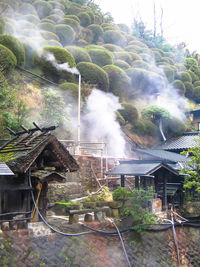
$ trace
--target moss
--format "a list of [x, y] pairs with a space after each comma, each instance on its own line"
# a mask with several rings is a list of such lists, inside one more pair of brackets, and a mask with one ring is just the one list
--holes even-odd
[[97, 43], [99, 39], [99, 38], [103, 36], [103, 30], [101, 26], [96, 24], [92, 24], [88, 26], [88, 30], [89, 29], [91, 30], [93, 34], [93, 38], [92, 43]]
[[46, 17], [50, 14], [53, 9], [51, 5], [47, 2], [40, 0], [36, 1], [33, 4], [36, 10], [38, 15], [40, 18], [41, 19]]
[[88, 13], [86, 12], [81, 12], [76, 15], [79, 17], [80, 21], [80, 25], [84, 27], [86, 27], [91, 24], [91, 19]]
[[0, 162], [5, 162], [6, 163], [10, 162], [10, 161], [15, 159], [17, 157], [15, 157], [13, 152], [8, 152], [6, 153], [0, 153]]
[[63, 24], [59, 24], [55, 26], [56, 33], [60, 39], [60, 41], [64, 47], [65, 46], [71, 44], [72, 44], [75, 38], [75, 33], [71, 26]]
[[131, 55], [127, 52], [123, 51], [125, 52], [114, 52], [114, 58], [117, 59], [123, 60], [129, 64], [130, 66], [132, 64], [132, 60]]
[[40, 31], [41, 36], [46, 40], [54, 40], [59, 41], [59, 37], [54, 33], [49, 31], [42, 30], [44, 31]]
[[17, 65], [20, 66], [24, 66], [25, 60], [25, 51], [22, 43], [15, 37], [14, 36], [1, 34], [0, 37], [0, 44], [1, 44], [11, 50], [15, 56], [17, 60]]
[[97, 85], [98, 88], [104, 91], [108, 91], [109, 85], [109, 79], [107, 73], [101, 68], [97, 65], [92, 63], [86, 62], [81, 62], [77, 64], [77, 67], [81, 74], [84, 81], [89, 83], [92, 84]]
[[172, 84], [172, 86], [176, 89], [182, 94], [186, 93], [185, 92], [185, 87], [183, 82], [179, 80], [175, 80]]
[[114, 65], [115, 65], [121, 68], [122, 69], [126, 69], [130, 68], [130, 65], [126, 62], [122, 60], [116, 60], [114, 61]]
[[117, 45], [122, 46], [122, 47], [126, 45], [126, 39], [123, 34], [119, 31], [111, 30], [107, 30], [109, 31], [104, 32], [103, 37], [105, 43], [108, 43]]
[[138, 112], [137, 110], [132, 104], [124, 102], [124, 103], [120, 104], [122, 105], [122, 109], [117, 110], [119, 111], [119, 112], [125, 120], [125, 121], [130, 123], [133, 124], [138, 120]]
[[55, 30], [55, 26], [51, 23], [44, 22], [39, 24], [38, 23], [38, 27], [42, 30], [49, 31], [49, 32], [53, 32], [54, 34]]
[[114, 65], [106, 65], [108, 66], [104, 66], [103, 68], [106, 72], [108, 75], [110, 84], [109, 85], [109, 91], [116, 95], [121, 97], [122, 99], [124, 95], [125, 96], [128, 96], [130, 88], [130, 79], [125, 72], [125, 71], [118, 67]]
[[61, 24], [65, 24], [71, 26], [76, 33], [78, 33], [80, 30], [80, 26], [79, 22], [78, 22], [75, 20], [71, 18], [65, 18], [59, 22]]
[[17, 62], [17, 60], [14, 54], [13, 54], [11, 50], [6, 47], [2, 45], [0, 45], [0, 61], [1, 71], [4, 75], [8, 75], [16, 66]]
[[93, 63], [100, 66], [100, 67], [104, 67], [102, 66], [113, 64], [113, 58], [112, 53], [103, 49], [89, 49], [88, 52], [91, 58]]
[[68, 64], [70, 68], [72, 68], [76, 66], [75, 61], [73, 57], [66, 49], [58, 47], [44, 47], [43, 50], [44, 52], [40, 57], [39, 54], [36, 54], [34, 60], [36, 65], [39, 66], [45, 75], [47, 77], [54, 80], [56, 83], [61, 78], [68, 79], [66, 80], [71, 81], [73, 79], [73, 75], [70, 73], [63, 70], [58, 70], [52, 62], [53, 61], [49, 61], [47, 57], [48, 53], [49, 53], [53, 54], [56, 60], [57, 64], [69, 63]]
[[72, 54], [75, 60], [76, 64], [78, 64], [80, 62], [91, 62], [91, 59], [87, 51], [86, 52], [83, 48], [75, 46], [66, 46], [65, 48]]
[[122, 52], [123, 50], [121, 47], [113, 44], [104, 44], [103, 47], [112, 52]]

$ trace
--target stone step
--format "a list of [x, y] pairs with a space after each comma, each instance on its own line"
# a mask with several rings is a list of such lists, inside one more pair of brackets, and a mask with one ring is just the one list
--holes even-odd
[[51, 234], [52, 233], [49, 227], [48, 227], [42, 222], [36, 222], [32, 223], [28, 223], [28, 228], [29, 234], [33, 235], [33, 237], [47, 236]]

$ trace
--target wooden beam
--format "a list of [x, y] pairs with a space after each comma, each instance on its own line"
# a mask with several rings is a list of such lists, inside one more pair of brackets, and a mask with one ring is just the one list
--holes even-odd
[[125, 175], [121, 175], [121, 187], [125, 187]]

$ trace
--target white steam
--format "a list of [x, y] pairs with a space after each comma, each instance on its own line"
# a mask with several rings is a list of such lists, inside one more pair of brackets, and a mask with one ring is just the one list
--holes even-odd
[[119, 124], [116, 119], [116, 111], [121, 108], [117, 97], [112, 94], [103, 92], [97, 89], [93, 89], [93, 90], [87, 101], [87, 113], [83, 119], [86, 126], [87, 124], [87, 130], [86, 128], [88, 138], [94, 142], [106, 142], [107, 144], [108, 155], [116, 157], [121, 158], [125, 157], [125, 141]]

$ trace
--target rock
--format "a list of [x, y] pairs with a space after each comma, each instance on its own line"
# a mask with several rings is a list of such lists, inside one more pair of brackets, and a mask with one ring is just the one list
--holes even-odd
[[105, 217], [104, 219], [104, 215], [105, 213], [101, 211], [97, 211], [99, 212], [95, 212], [94, 215], [95, 220], [99, 221], [100, 222], [104, 221]]
[[2, 231], [9, 231], [9, 222], [3, 222], [1, 226]]
[[9, 222], [9, 226], [10, 230], [17, 230], [17, 222], [13, 221], [15, 222]]
[[78, 223], [79, 221], [79, 215], [77, 214], [72, 214], [74, 215], [70, 215], [69, 218], [69, 224]]
[[117, 209], [113, 209], [111, 210], [112, 212], [112, 217], [115, 217], [113, 218], [119, 217], [119, 210]]
[[92, 222], [93, 221], [93, 217], [92, 213], [87, 213], [86, 215], [85, 213], [84, 221], [87, 222]]

